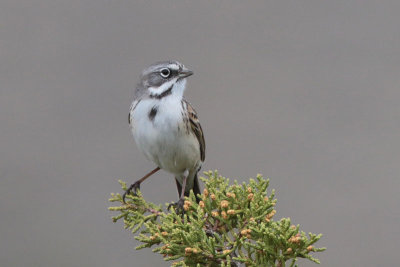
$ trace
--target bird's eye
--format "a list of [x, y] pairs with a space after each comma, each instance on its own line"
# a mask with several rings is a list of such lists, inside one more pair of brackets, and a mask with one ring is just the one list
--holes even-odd
[[168, 68], [165, 68], [161, 69], [160, 73], [163, 78], [166, 78], [170, 76], [171, 72]]

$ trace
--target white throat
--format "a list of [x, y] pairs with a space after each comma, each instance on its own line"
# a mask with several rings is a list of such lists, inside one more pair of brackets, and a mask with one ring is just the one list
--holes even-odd
[[181, 98], [183, 97], [184, 92], [186, 88], [186, 79], [179, 79], [174, 85], [172, 90], [172, 94]]

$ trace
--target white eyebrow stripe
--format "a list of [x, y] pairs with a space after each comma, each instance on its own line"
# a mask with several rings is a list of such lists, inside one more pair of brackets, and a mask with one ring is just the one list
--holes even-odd
[[173, 70], [179, 70], [179, 66], [178, 66], [175, 64], [171, 64], [167, 67]]

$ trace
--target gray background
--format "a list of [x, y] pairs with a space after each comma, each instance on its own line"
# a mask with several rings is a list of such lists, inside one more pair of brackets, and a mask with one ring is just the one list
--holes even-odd
[[[0, 8], [0, 266], [169, 266], [149, 250], [133, 251], [137, 243], [121, 224], [112, 224], [108, 209], [109, 192], [121, 192], [117, 179], [133, 181], [154, 167], [135, 147], [126, 121], [134, 87], [143, 68], [156, 61], [167, 59], [177, 59], [196, 72], [189, 80], [186, 96], [198, 111], [207, 142], [206, 161], [202, 170], [217, 169], [225, 176], [242, 181], [261, 173], [271, 178], [271, 188], [277, 189], [278, 209], [277, 218], [289, 216], [306, 231], [325, 234], [318, 245], [327, 247], [328, 251], [316, 255], [324, 266], [398, 266], [399, 231], [400, 111], [400, 1], [207, 1], [160, 1], [50, 0], [30, 1], [1, 0]], [[160, 204], [178, 199], [172, 175], [160, 173], [141, 186], [146, 199]], [[315, 266], [302, 260], [300, 266]]]

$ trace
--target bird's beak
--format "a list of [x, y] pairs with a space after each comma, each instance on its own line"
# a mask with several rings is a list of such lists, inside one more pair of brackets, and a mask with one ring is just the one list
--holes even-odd
[[190, 69], [182, 68], [184, 69], [180, 70], [178, 76], [181, 78], [185, 78], [189, 76], [193, 75], [193, 71], [189, 70]]

